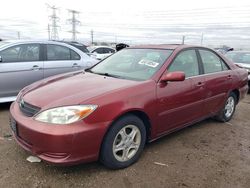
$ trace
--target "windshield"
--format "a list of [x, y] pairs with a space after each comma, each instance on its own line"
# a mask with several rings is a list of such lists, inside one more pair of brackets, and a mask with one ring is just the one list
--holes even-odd
[[173, 50], [150, 49], [125, 49], [118, 52], [103, 61], [95, 66], [90, 71], [97, 74], [110, 75], [114, 77], [118, 77], [126, 79], [135, 80], [146, 80], [152, 77], [160, 68], [171, 54]]
[[241, 63], [250, 64], [250, 52], [229, 52], [231, 53], [227, 53], [225, 56], [229, 59], [236, 63]]

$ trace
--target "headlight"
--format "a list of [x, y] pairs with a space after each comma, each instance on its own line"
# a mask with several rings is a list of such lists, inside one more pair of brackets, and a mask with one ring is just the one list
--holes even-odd
[[94, 111], [97, 107], [97, 105], [79, 105], [75, 106], [68, 106], [55, 108], [44, 111], [39, 114], [35, 117], [35, 120], [42, 122], [44, 122], [54, 124], [59, 124], [63, 125], [72, 123], [82, 119], [86, 117]]

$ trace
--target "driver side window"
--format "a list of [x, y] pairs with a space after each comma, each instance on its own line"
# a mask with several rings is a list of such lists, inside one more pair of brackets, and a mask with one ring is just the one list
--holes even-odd
[[170, 65], [168, 69], [168, 72], [181, 71], [185, 73], [186, 78], [189, 77], [195, 76], [199, 75], [199, 69], [197, 56], [195, 50], [185, 50], [187, 51], [180, 52], [174, 60]]

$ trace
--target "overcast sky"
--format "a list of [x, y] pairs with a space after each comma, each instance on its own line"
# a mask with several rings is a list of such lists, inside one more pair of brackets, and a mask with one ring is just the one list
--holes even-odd
[[60, 39], [71, 39], [71, 33], [69, 33], [71, 26], [67, 20], [71, 17], [67, 9], [73, 9], [80, 12], [78, 19], [81, 23], [77, 28], [78, 31], [77, 38], [81, 41], [88, 43], [91, 39], [90, 31], [93, 30], [94, 36], [94, 41], [125, 42], [130, 44], [147, 43], [180, 43], [185, 34], [185, 43], [194, 44], [200, 44], [203, 33], [203, 45], [221, 45], [223, 44], [235, 47], [246, 47], [250, 48], [250, 0], [239, 0], [235, 1], [225, 0], [211, 0], [207, 1], [195, 0], [174, 0], [170, 1], [164, 0], [128, 0], [124, 1], [114, 0], [107, 0], [103, 1], [91, 0], [86, 1], [80, 0], [17, 0], [5, 0], [1, 2], [0, 21], [0, 38], [16, 39], [19, 31], [21, 38], [48, 39], [48, 24], [50, 23], [49, 16], [52, 13], [46, 4], [53, 5], [59, 8], [57, 15], [60, 19], [58, 23], [59, 26], [58, 31]]

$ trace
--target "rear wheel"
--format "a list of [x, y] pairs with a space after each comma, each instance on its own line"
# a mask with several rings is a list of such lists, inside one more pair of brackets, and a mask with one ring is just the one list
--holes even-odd
[[237, 101], [237, 97], [234, 93], [230, 93], [223, 108], [216, 117], [216, 119], [220, 121], [225, 122], [229, 121], [232, 117], [235, 111]]
[[136, 116], [132, 115], [126, 115], [114, 123], [108, 132], [103, 142], [100, 158], [101, 162], [106, 166], [113, 169], [125, 168], [137, 161], [144, 148], [146, 140], [146, 130], [144, 125], [141, 119]]

